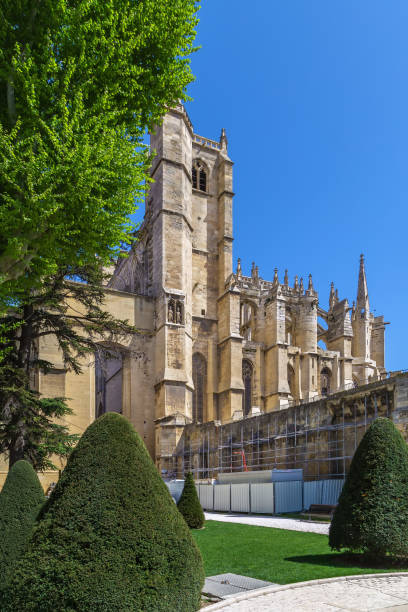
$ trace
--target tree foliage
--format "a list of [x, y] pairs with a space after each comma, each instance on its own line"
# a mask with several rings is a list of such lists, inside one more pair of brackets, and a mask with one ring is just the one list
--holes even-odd
[[187, 524], [191, 528], [199, 529], [203, 527], [204, 523], [204, 513], [198, 497], [192, 473], [188, 473], [186, 477], [182, 494], [177, 505]]
[[189, 62], [195, 35], [197, 1], [192, 0], [45, 0], [36, 3], [32, 0], [0, 0], [0, 286], [3, 300], [13, 296], [16, 286], [39, 286], [44, 275], [54, 274], [62, 265], [89, 264], [97, 257], [106, 264], [131, 237], [132, 226], [129, 219], [148, 182], [149, 152], [143, 145], [144, 132], [159, 122], [167, 107], [186, 97], [185, 90], [192, 77]]
[[408, 447], [400, 433], [389, 419], [377, 418], [366, 432], [355, 453], [330, 527], [329, 542], [331, 548], [339, 550], [343, 548], [381, 558], [386, 555], [408, 556]]
[[13, 572], [16, 563], [25, 551], [34, 526], [35, 521], [41, 508], [45, 501], [45, 496], [38, 478], [32, 466], [27, 461], [17, 461], [9, 472], [0, 495], [0, 586], [6, 584]]
[[[92, 359], [95, 353], [102, 353], [109, 358], [114, 352], [112, 345], [121, 341], [127, 334], [136, 333], [136, 329], [125, 321], [116, 319], [104, 309], [103, 273], [96, 267], [79, 267], [62, 269], [43, 283], [42, 287], [34, 291], [27, 289], [19, 292], [19, 298], [13, 309], [4, 320], [9, 327], [4, 346], [7, 353], [0, 365], [0, 451], [9, 455], [10, 466], [19, 459], [28, 459], [37, 470], [55, 468], [51, 459], [52, 455], [66, 457], [78, 439], [78, 435], [70, 433], [63, 419], [73, 412], [62, 397], [50, 398], [41, 397], [36, 389], [36, 375], [53, 372], [56, 364], [43, 360], [38, 354], [38, 343], [50, 337], [59, 349], [64, 369], [57, 370], [62, 374], [69, 370], [80, 374], [85, 358]], [[66, 277], [70, 273], [84, 282], [72, 282]]]
[[59, 481], [44, 509], [40, 521], [27, 552], [17, 567], [0, 606], [3, 612], [19, 611], [66, 612], [73, 610], [109, 612], [128, 610], [151, 610], [157, 612], [191, 612], [198, 610], [204, 577], [201, 556], [184, 521], [173, 502], [141, 439], [127, 420], [119, 414], [108, 413], [89, 426], [71, 455]]

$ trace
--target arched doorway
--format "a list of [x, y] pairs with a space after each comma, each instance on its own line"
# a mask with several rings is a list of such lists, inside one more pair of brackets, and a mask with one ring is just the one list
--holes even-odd
[[242, 364], [242, 377], [244, 386], [243, 403], [243, 412], [244, 416], [248, 416], [251, 411], [252, 407], [253, 379], [253, 366], [250, 360], [246, 359], [243, 359]]

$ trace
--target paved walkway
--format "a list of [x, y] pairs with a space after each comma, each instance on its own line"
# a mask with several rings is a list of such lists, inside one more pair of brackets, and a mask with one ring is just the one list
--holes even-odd
[[225, 612], [323, 612], [349, 611], [408, 612], [408, 573], [392, 574], [376, 574], [319, 580], [267, 588], [249, 592], [205, 608], [205, 612], [212, 612], [218, 610]]
[[329, 523], [323, 523], [304, 521], [295, 519], [266, 516], [258, 516], [243, 514], [237, 514], [205, 512], [205, 516], [206, 520], [212, 520], [224, 522], [242, 523], [243, 524], [277, 528], [297, 531], [318, 533], [327, 535], [329, 531]]

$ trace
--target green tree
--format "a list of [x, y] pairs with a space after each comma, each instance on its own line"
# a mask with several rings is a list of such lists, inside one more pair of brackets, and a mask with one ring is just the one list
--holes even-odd
[[108, 413], [89, 426], [71, 455], [59, 481], [44, 509], [41, 519], [25, 555], [18, 565], [1, 602], [2, 612], [35, 610], [67, 612], [73, 610], [109, 612], [132, 610], [163, 612], [193, 612], [200, 607], [200, 594], [204, 579], [201, 556], [182, 517], [174, 504], [141, 439], [127, 420], [119, 414]]
[[177, 505], [180, 512], [183, 516], [188, 526], [197, 529], [202, 528], [204, 524], [204, 513], [198, 497], [192, 473], [188, 473], [186, 477], [182, 494]]
[[389, 419], [377, 418], [366, 432], [355, 453], [330, 527], [329, 542], [332, 549], [340, 550], [344, 548], [378, 558], [384, 557], [387, 553], [399, 556], [408, 556], [408, 447], [400, 433]]
[[189, 57], [194, 48], [197, 0], [41, 0], [0, 0], [0, 296], [6, 304], [14, 298], [15, 288], [40, 286], [44, 276], [55, 274], [63, 266], [92, 264], [96, 255], [102, 264], [108, 263], [131, 238], [133, 228], [129, 218], [149, 181], [150, 153], [143, 143], [144, 132], [159, 122], [167, 107], [186, 97], [186, 87], [192, 80]]
[[25, 461], [17, 461], [9, 472], [0, 495], [0, 585], [4, 586], [13, 574], [15, 565], [26, 549], [38, 514], [45, 501], [45, 497], [37, 475], [31, 465]]
[[[39, 340], [52, 336], [58, 345], [66, 369], [80, 374], [85, 357], [101, 353], [108, 358], [114, 354], [113, 345], [121, 341], [128, 334], [136, 333], [136, 329], [125, 321], [116, 319], [104, 310], [104, 291], [102, 286], [103, 274], [97, 267], [79, 267], [60, 270], [58, 274], [48, 279], [35, 291], [30, 290], [20, 291], [18, 301], [5, 320], [10, 328], [4, 344], [6, 354], [0, 365], [0, 452], [8, 454], [10, 467], [18, 459], [25, 459], [31, 462], [36, 470], [55, 468], [51, 459], [52, 455], [66, 458], [79, 438], [76, 434], [70, 434], [63, 418], [72, 413], [64, 398], [42, 398], [36, 390], [33, 381], [33, 375], [39, 372], [47, 374], [55, 365], [38, 357], [38, 346]], [[68, 279], [69, 274], [84, 282], [73, 282]]]

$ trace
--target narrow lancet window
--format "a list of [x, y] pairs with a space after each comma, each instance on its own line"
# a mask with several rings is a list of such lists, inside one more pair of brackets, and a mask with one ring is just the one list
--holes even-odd
[[205, 358], [199, 353], [195, 353], [193, 356], [192, 369], [194, 389], [193, 394], [192, 419], [194, 423], [202, 423], [204, 419], [204, 411], [206, 399], [207, 375], [207, 367]]
[[242, 362], [242, 375], [244, 387], [243, 402], [243, 412], [244, 416], [248, 416], [251, 411], [252, 407], [252, 398], [253, 376], [253, 367], [252, 362], [245, 358]]
[[203, 162], [199, 160], [194, 160], [192, 167], [192, 184], [193, 188], [207, 193], [207, 170]]

